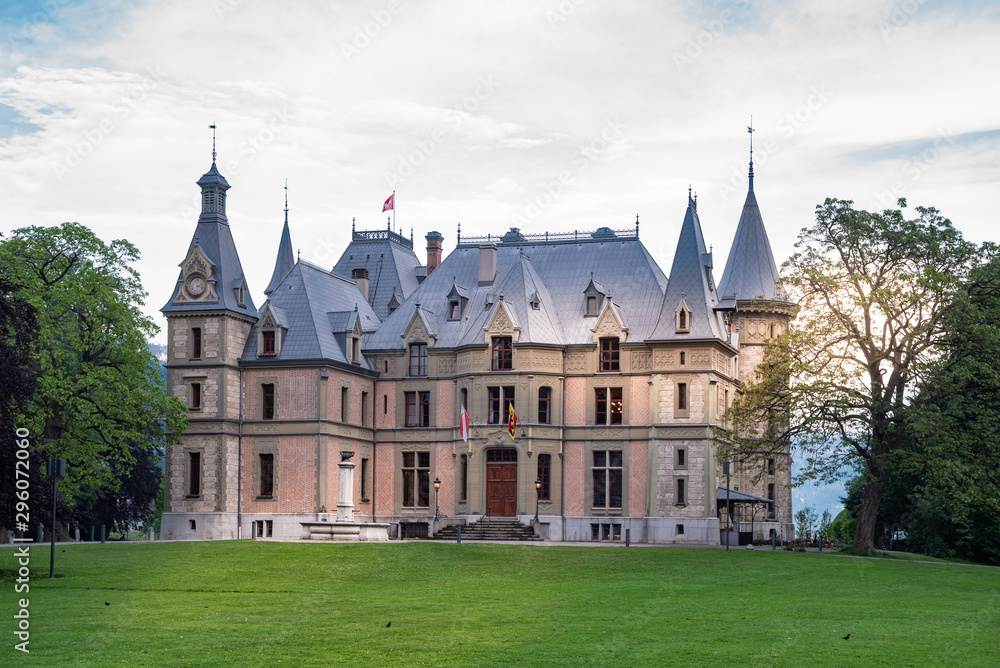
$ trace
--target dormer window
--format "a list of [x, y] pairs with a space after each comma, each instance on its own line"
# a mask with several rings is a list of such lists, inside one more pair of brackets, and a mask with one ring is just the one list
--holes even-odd
[[685, 333], [690, 331], [690, 326], [691, 312], [682, 296], [681, 302], [678, 306], [675, 312], [675, 328], [677, 333]]
[[263, 343], [261, 351], [261, 355], [272, 356], [276, 354], [276, 332], [273, 330], [269, 330], [262, 333], [262, 337]]
[[492, 342], [492, 370], [512, 370], [512, 337], [493, 337]]
[[586, 316], [597, 316], [597, 296], [588, 296], [586, 300]]
[[449, 302], [449, 320], [455, 320], [459, 319], [460, 315], [460, 302], [457, 300], [453, 300]]
[[352, 354], [351, 358], [352, 362], [356, 364], [360, 363], [359, 354], [360, 343], [358, 338], [354, 337], [352, 339]]
[[237, 302], [240, 307], [245, 307], [245, 290], [243, 285], [242, 285], [235, 290], [236, 294]]

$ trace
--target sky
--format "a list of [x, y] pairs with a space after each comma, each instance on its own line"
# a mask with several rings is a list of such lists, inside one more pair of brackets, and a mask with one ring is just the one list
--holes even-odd
[[530, 232], [633, 228], [638, 214], [642, 242], [665, 271], [669, 268], [691, 186], [698, 197], [699, 214], [720, 279], [745, 196], [751, 117], [754, 143], [755, 191], [778, 263], [790, 255], [799, 230], [813, 222], [815, 207], [829, 197], [852, 200], [863, 209], [893, 208], [898, 198], [940, 209], [970, 241], [998, 240], [994, 195], [1000, 172], [1000, 47], [1000, 3], [903, 0], [662, 2], [574, 0], [499, 3], [478, 0], [337, 2], [241, 0], [5, 0], [0, 11], [0, 231], [78, 220], [106, 240], [126, 238], [140, 248], [147, 312], [166, 328], [158, 311], [168, 299], [199, 214], [197, 179], [211, 166], [213, 122], [219, 168], [231, 185], [226, 210], [254, 299], [259, 306], [274, 264], [287, 192], [292, 243], [304, 260], [331, 267], [349, 242], [352, 219], [359, 229], [385, 229], [382, 202], [396, 191], [395, 229], [414, 236], [418, 257], [424, 258], [424, 236], [433, 229], [444, 235], [444, 253], [453, 249], [459, 222], [465, 236], [502, 234], [512, 226]]

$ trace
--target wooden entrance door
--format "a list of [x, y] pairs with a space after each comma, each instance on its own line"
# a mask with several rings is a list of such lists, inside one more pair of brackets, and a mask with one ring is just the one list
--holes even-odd
[[513, 449], [496, 449], [487, 452], [486, 480], [487, 511], [490, 515], [511, 517], [516, 515], [517, 470], [517, 451]]

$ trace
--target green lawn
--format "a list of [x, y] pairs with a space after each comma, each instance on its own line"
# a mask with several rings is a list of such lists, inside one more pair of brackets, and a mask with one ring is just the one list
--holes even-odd
[[57, 547], [57, 579], [48, 579], [48, 546], [32, 547], [30, 656], [15, 651], [12, 617], [16, 610], [13, 549], [1, 548], [4, 635], [0, 665], [101, 666], [226, 666], [501, 665], [506, 666], [769, 665], [902, 666], [906, 665], [1000, 665], [1000, 568], [762, 550], [716, 550], [414, 543], [353, 545], [246, 542], [79, 545]]

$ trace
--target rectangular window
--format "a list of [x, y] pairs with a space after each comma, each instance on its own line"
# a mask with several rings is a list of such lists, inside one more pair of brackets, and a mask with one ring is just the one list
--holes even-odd
[[772, 457], [767, 460], [767, 469], [768, 475], [775, 475], [775, 461]]
[[430, 423], [430, 392], [405, 392], [405, 426], [410, 427], [428, 427]]
[[363, 391], [361, 394], [361, 426], [368, 426], [367, 416], [368, 412], [368, 406], [369, 396], [368, 392]]
[[192, 328], [192, 346], [191, 359], [200, 359], [202, 356], [202, 335], [201, 328]]
[[409, 376], [427, 376], [427, 346], [423, 343], [410, 344]]
[[196, 410], [200, 409], [202, 400], [201, 393], [202, 388], [200, 383], [191, 383], [190, 408]]
[[768, 506], [768, 516], [771, 520], [775, 518], [775, 507], [774, 503], [775, 497], [775, 485], [771, 482], [768, 486], [768, 498], [771, 502]]
[[622, 505], [622, 471], [623, 453], [619, 451], [593, 451], [593, 465], [592, 469], [593, 483], [593, 507], [598, 508], [607, 508], [620, 509]]
[[687, 329], [687, 312], [683, 309], [678, 312], [678, 328], [682, 330]]
[[600, 371], [619, 371], [620, 368], [619, 363], [619, 338], [602, 338], [600, 341], [601, 350], [600, 355]]
[[551, 499], [550, 483], [551, 467], [551, 455], [545, 454], [538, 455], [537, 466], [537, 476], [541, 483], [538, 499], [548, 501]]
[[363, 501], [369, 499], [368, 478], [369, 461], [366, 457], [361, 459], [360, 478], [360, 499]]
[[492, 370], [508, 370], [512, 369], [512, 337], [493, 337], [492, 342]]
[[263, 347], [262, 354], [265, 355], [275, 355], [275, 331], [271, 330], [262, 332]]
[[402, 470], [403, 480], [403, 507], [428, 507], [430, 496], [429, 468], [430, 464], [430, 452], [403, 452], [403, 466]]
[[678, 478], [676, 481], [676, 498], [675, 505], [686, 505], [686, 480], [682, 478]]
[[686, 365], [686, 353], [684, 352], [680, 352], [679, 355], [679, 364], [682, 365]]
[[623, 414], [622, 388], [595, 388], [595, 424], [622, 424]]
[[464, 453], [461, 457], [460, 468], [460, 501], [467, 501], [468, 481], [468, 457]]
[[509, 411], [509, 406], [514, 403], [514, 386], [506, 386], [502, 387], [488, 387], [489, 399], [489, 413], [488, 422], [492, 424], [498, 424], [506, 421]]
[[274, 384], [262, 384], [262, 419], [269, 420], [274, 419], [275, 413], [275, 407]]
[[449, 306], [449, 319], [454, 320], [459, 319], [460, 315], [459, 302], [457, 301], [450, 301]]
[[201, 452], [191, 452], [189, 455], [189, 483], [188, 496], [200, 496], [201, 455]]
[[677, 448], [677, 466], [680, 467], [686, 466], [686, 451], [682, 448]]
[[677, 387], [677, 404], [678, 410], [685, 410], [688, 408], [687, 387], [687, 383], [679, 383]]
[[259, 455], [260, 477], [259, 497], [273, 497], [274, 474], [273, 463], [273, 454], [268, 453]]
[[352, 362], [357, 363], [359, 362], [359, 339], [355, 338], [352, 338]]
[[550, 406], [551, 408], [551, 389], [547, 387], [543, 387], [539, 389], [537, 419], [538, 423], [545, 424], [549, 424], [551, 421]]
[[341, 422], [346, 423], [349, 421], [349, 407], [348, 403], [349, 395], [349, 388], [345, 387], [341, 387], [341, 393], [340, 408]]
[[586, 299], [586, 316], [597, 316], [597, 300], [596, 296], [588, 296]]

